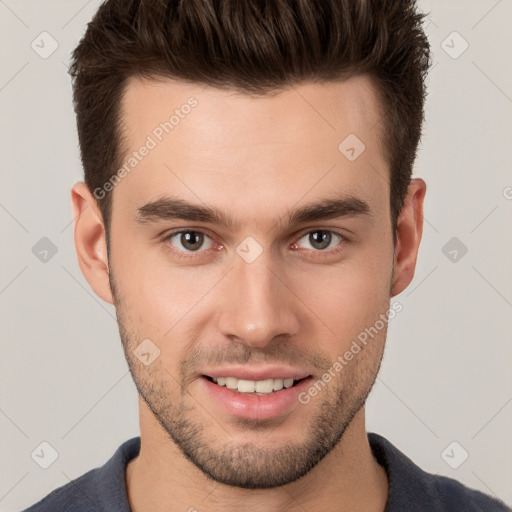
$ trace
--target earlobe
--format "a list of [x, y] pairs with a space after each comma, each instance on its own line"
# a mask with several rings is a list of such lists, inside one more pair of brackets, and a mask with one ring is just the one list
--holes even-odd
[[78, 261], [81, 270], [88, 283], [97, 295], [107, 302], [113, 304], [113, 300], [109, 280], [109, 265], [106, 244], [106, 235], [101, 213], [95, 199], [84, 182], [78, 182], [72, 187], [71, 196], [74, 220], [74, 238]]
[[417, 259], [418, 250], [422, 235], [423, 225], [423, 205], [426, 192], [426, 183], [420, 178], [412, 179], [397, 224], [397, 240], [394, 257], [394, 274], [391, 295], [393, 297], [403, 291], [409, 285], [413, 278]]

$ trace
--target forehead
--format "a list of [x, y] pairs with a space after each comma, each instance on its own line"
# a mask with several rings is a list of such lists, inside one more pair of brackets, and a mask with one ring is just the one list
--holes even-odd
[[154, 80], [129, 79], [122, 100], [122, 121], [125, 152], [122, 159], [127, 168], [126, 176], [114, 189], [115, 202], [134, 209], [167, 193], [214, 206], [225, 207], [251, 220], [251, 213], [283, 215], [290, 207], [303, 199], [309, 201], [339, 192], [357, 196], [385, 210], [389, 199], [388, 169], [381, 142], [381, 110], [375, 87], [368, 77], [360, 76], [341, 82], [305, 83], [268, 95], [251, 95], [168, 79]]

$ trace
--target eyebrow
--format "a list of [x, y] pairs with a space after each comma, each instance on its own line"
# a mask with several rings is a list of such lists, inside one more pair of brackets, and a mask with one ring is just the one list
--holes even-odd
[[[195, 204], [174, 196], [169, 196], [152, 201], [138, 208], [135, 220], [140, 224], [145, 224], [158, 221], [181, 220], [209, 223], [221, 226], [231, 230], [237, 230], [241, 226], [231, 215], [215, 207], [205, 205]], [[371, 216], [371, 208], [367, 202], [359, 198], [349, 195], [328, 198], [291, 210], [287, 216], [287, 222], [289, 226], [314, 221], [333, 219], [349, 216], [364, 215]]]

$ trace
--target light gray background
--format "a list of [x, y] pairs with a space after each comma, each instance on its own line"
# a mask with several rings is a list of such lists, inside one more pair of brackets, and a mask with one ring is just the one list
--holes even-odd
[[[414, 174], [427, 180], [424, 233], [414, 282], [397, 298], [404, 306], [390, 326], [383, 366], [367, 406], [367, 430], [382, 433], [426, 471], [454, 477], [469, 486], [496, 495], [512, 505], [512, 345], [511, 341], [512, 281], [512, 184], [512, 74], [510, 65], [512, 0], [421, 1], [422, 9], [431, 13], [428, 31], [435, 58], [430, 77], [425, 132]], [[3, 62], [0, 70], [1, 146], [0, 220], [2, 229], [0, 291], [2, 341], [0, 414], [1, 442], [0, 511], [19, 510], [94, 467], [102, 465], [125, 439], [138, 435], [137, 392], [129, 374], [120, 343], [114, 309], [94, 295], [79, 270], [74, 249], [70, 187], [82, 178], [67, 64], [71, 53], [100, 2], [77, 0], [0, 0], [0, 44]], [[48, 469], [41, 469], [30, 456], [43, 440], [51, 444], [60, 455]], [[58, 42], [59, 48], [45, 60], [30, 47], [44, 30]], [[31, 251], [42, 237], [48, 237], [59, 251], [44, 264]], [[469, 249], [453, 263], [441, 249], [454, 236]], [[460, 459], [463, 448], [470, 455], [458, 469], [452, 469], [440, 455], [453, 440], [463, 447], [448, 452], [452, 461]], [[457, 59], [463, 43], [455, 31], [470, 45]]]

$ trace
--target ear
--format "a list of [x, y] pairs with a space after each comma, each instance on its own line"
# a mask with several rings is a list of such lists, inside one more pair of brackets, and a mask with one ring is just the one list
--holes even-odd
[[97, 295], [107, 302], [113, 304], [113, 299], [108, 278], [109, 274], [108, 258], [106, 244], [106, 234], [100, 210], [95, 199], [84, 182], [78, 182], [72, 188], [71, 194], [74, 222], [74, 238], [78, 261], [81, 270], [88, 283]]
[[399, 216], [397, 223], [397, 239], [394, 256], [394, 269], [391, 293], [392, 297], [402, 292], [410, 283], [413, 280], [419, 246], [421, 240], [423, 228], [423, 204], [426, 191], [426, 183], [420, 178], [412, 179], [408, 188], [408, 192], [405, 198], [403, 207]]

